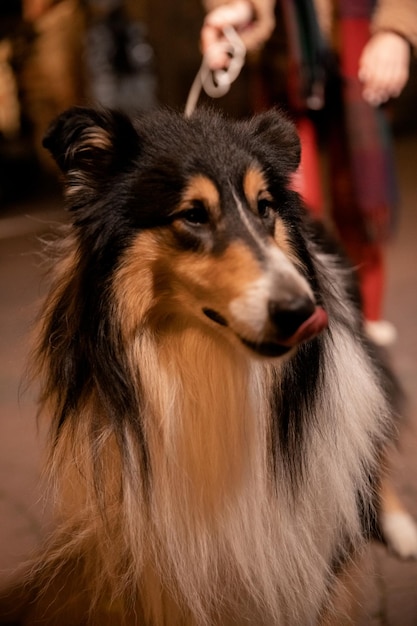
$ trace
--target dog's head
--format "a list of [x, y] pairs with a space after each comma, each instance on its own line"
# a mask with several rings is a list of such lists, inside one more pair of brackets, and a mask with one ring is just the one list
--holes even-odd
[[[125, 332], [135, 332], [145, 321], [162, 329], [164, 324], [180, 318], [186, 323], [203, 323], [262, 356], [281, 356], [297, 345], [316, 336], [327, 324], [326, 314], [316, 303], [314, 269], [305, 244], [302, 213], [298, 197], [289, 187], [289, 178], [299, 165], [300, 145], [293, 125], [277, 111], [270, 111], [247, 121], [233, 122], [206, 110], [198, 111], [187, 120], [177, 113], [162, 111], [144, 115], [132, 120], [120, 113], [75, 107], [60, 116], [50, 128], [44, 142], [64, 174], [68, 207], [72, 212], [79, 259], [90, 300], [100, 303], [111, 292]], [[99, 307], [90, 306], [90, 314], [98, 314]]]

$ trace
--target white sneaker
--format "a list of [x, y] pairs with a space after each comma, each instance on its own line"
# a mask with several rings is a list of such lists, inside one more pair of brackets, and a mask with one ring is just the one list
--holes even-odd
[[378, 320], [374, 321], [366, 320], [365, 323], [365, 329], [368, 336], [373, 342], [379, 346], [383, 347], [387, 347], [392, 345], [396, 341], [397, 337], [397, 331], [395, 327], [391, 322], [384, 320]]

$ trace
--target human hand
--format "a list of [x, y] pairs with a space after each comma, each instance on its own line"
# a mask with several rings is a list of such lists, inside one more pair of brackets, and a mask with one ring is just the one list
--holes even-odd
[[228, 67], [230, 60], [228, 50], [230, 45], [224, 36], [224, 28], [232, 26], [239, 32], [249, 25], [253, 19], [253, 10], [250, 2], [246, 0], [235, 0], [235, 1], [219, 7], [208, 13], [204, 21], [201, 33], [201, 45], [203, 54], [205, 54], [207, 63], [211, 70], [216, 70]]
[[363, 83], [363, 98], [374, 107], [386, 102], [389, 98], [399, 96], [408, 79], [410, 59], [410, 47], [408, 42], [399, 34], [387, 31], [381, 31], [372, 36], [364, 48], [359, 63], [358, 79]]

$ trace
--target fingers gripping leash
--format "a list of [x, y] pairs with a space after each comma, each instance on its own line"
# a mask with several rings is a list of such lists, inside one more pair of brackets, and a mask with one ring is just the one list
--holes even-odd
[[190, 116], [196, 108], [202, 88], [207, 95], [213, 98], [221, 97], [228, 92], [232, 84], [238, 76], [245, 62], [246, 50], [246, 46], [233, 27], [225, 27], [224, 32], [225, 39], [224, 43], [216, 43], [216, 46], [222, 45], [226, 54], [230, 57], [230, 61], [227, 67], [223, 69], [211, 70], [209, 62], [210, 56], [210, 49], [208, 49], [204, 56], [199, 70], [191, 87], [187, 100], [184, 113], [186, 117]]

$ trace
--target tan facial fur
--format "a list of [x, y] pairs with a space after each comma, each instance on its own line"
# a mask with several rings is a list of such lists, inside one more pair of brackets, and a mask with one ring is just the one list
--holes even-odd
[[267, 197], [272, 199], [268, 191], [268, 185], [262, 172], [257, 167], [252, 167], [247, 170], [244, 178], [243, 185], [244, 192], [250, 206], [255, 213], [257, 213], [257, 202], [260, 197]]
[[[197, 202], [203, 204], [209, 214], [213, 228], [221, 228], [221, 210], [219, 193], [214, 183], [206, 177], [198, 174], [190, 181], [174, 214], [179, 216], [169, 228], [142, 231], [125, 254], [114, 282], [124, 328], [132, 333], [146, 319], [153, 320], [153, 324], [158, 325], [161, 318], [184, 316], [194, 318], [216, 327], [216, 323], [207, 319], [204, 311], [209, 309], [222, 317], [229, 332], [254, 343], [272, 339], [276, 330], [270, 323], [268, 309], [269, 301], [288, 302], [293, 298], [305, 296], [313, 297], [309, 285], [297, 269], [298, 264], [286, 234], [285, 224], [278, 218], [275, 233], [276, 246], [272, 237], [259, 235], [257, 245], [261, 244], [264, 259], [260, 259], [250, 244], [240, 239], [233, 240], [221, 254], [212, 254], [209, 249], [199, 251], [179, 249], [175, 244], [171, 230], [183, 228], [180, 216]], [[258, 169], [250, 168], [244, 177], [244, 192], [253, 211], [257, 211], [257, 203], [261, 197], [271, 200], [264, 177]]]
[[124, 328], [134, 332], [136, 327], [148, 317], [159, 320], [160, 315], [169, 315], [173, 313], [192, 313], [200, 318], [204, 307], [212, 308], [226, 316], [230, 301], [238, 297], [253, 283], [262, 277], [260, 265], [246, 245], [237, 241], [228, 246], [221, 256], [206, 254], [198, 255], [191, 251], [179, 251], [170, 246], [170, 234], [166, 236], [147, 231], [138, 235], [134, 243], [127, 252], [114, 281], [116, 298], [119, 303]]
[[201, 202], [206, 206], [213, 220], [218, 220], [221, 214], [220, 199], [218, 191], [214, 183], [208, 178], [202, 175], [195, 175], [190, 181], [183, 195], [179, 208], [180, 211], [189, 207], [195, 201]]
[[[272, 201], [272, 197], [269, 192], [267, 182], [262, 172], [257, 167], [250, 167], [245, 174], [243, 185], [245, 195], [251, 208], [256, 215], [257, 211], [257, 204], [259, 200], [267, 199]], [[275, 225], [274, 239], [279, 248], [287, 255], [295, 265], [300, 267], [301, 265], [292, 245], [289, 237], [286, 225], [278, 214]]]

